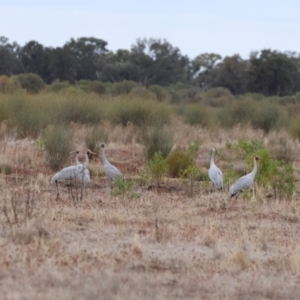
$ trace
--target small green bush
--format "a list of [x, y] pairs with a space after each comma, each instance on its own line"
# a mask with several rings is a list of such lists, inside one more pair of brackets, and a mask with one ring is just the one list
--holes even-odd
[[164, 88], [158, 85], [152, 85], [149, 87], [149, 91], [153, 93], [154, 94], [155, 94], [157, 100], [161, 102], [167, 100], [168, 98], [168, 94], [164, 89]]
[[36, 74], [32, 73], [28, 73], [24, 74], [21, 74], [16, 76], [16, 78], [21, 85], [23, 89], [25, 89], [28, 93], [32, 94], [36, 94], [38, 93], [45, 88], [45, 84], [40, 76]]
[[168, 170], [168, 165], [165, 159], [160, 151], [154, 153], [153, 158], [149, 160], [147, 167], [147, 172], [150, 177], [153, 181], [155, 181], [157, 187], [159, 187], [160, 186], [162, 177], [167, 174]]
[[263, 102], [255, 109], [251, 122], [252, 126], [256, 129], [260, 129], [264, 130], [265, 133], [267, 133], [271, 130], [277, 128], [279, 121], [280, 115], [280, 111], [277, 105], [267, 102]]
[[129, 94], [133, 88], [137, 87], [139, 85], [136, 82], [132, 81], [126, 81], [126, 80], [124, 81], [115, 83], [112, 87], [112, 91], [111, 91], [113, 95], [120, 95]]
[[243, 99], [241, 100], [234, 100], [232, 101], [222, 109], [219, 111], [217, 116], [219, 121], [221, 125], [225, 127], [230, 128], [238, 124], [246, 125], [247, 124], [251, 121], [256, 104], [253, 100], [249, 99]]
[[179, 150], [174, 150], [174, 151], [170, 153], [166, 160], [169, 167], [169, 172], [171, 177], [177, 177], [177, 178], [182, 176], [184, 171], [192, 164], [192, 160], [191, 156], [187, 152]]
[[89, 86], [89, 91], [101, 95], [101, 94], [105, 94], [106, 92], [106, 86], [103, 82], [99, 81], [93, 81]]
[[200, 125], [203, 127], [209, 126], [210, 122], [210, 115], [209, 111], [207, 107], [201, 104], [196, 104], [198, 105], [189, 105], [185, 107], [184, 112], [184, 118], [185, 122], [191, 125]]
[[61, 81], [56, 81], [51, 84], [47, 86], [47, 91], [53, 92], [57, 92], [65, 88], [68, 88], [70, 85], [68, 81], [64, 81], [60, 82]]
[[72, 134], [70, 130], [65, 127], [61, 125], [57, 125], [47, 129], [44, 133], [43, 137], [45, 149], [47, 153], [47, 157], [48, 163], [51, 169], [55, 171], [61, 169], [69, 156], [70, 151], [72, 151]]
[[300, 117], [298, 117], [292, 122], [291, 129], [291, 134], [294, 138], [299, 140], [300, 142]]
[[146, 155], [148, 159], [152, 159], [154, 155], [156, 152], [160, 152], [165, 159], [170, 152], [174, 144], [173, 139], [173, 132], [169, 130], [161, 124], [157, 123], [156, 125], [152, 126], [146, 126], [142, 128], [141, 133], [141, 141], [144, 146], [146, 151]]
[[150, 101], [151, 99], [154, 100], [156, 95], [149, 90], [144, 87], [137, 86], [139, 87], [137, 87], [132, 88], [132, 89], [128, 95], [130, 97], [138, 99], [147, 100], [149, 99]]
[[1, 77], [0, 75], [0, 93], [6, 94], [10, 94], [21, 88], [21, 85], [17, 81], [12, 78], [7, 77], [6, 75], [2, 75]]

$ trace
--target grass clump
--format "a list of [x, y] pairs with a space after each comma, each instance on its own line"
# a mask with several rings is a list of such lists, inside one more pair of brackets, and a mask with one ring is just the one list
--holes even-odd
[[180, 150], [173, 150], [175, 151], [171, 152], [167, 158], [167, 163], [169, 167], [169, 172], [171, 177], [173, 177], [177, 178], [181, 177], [184, 171], [191, 165], [192, 161], [192, 160], [190, 156], [187, 152]]
[[88, 149], [96, 153], [100, 151], [100, 148], [96, 146], [101, 142], [108, 143], [108, 133], [106, 129], [102, 126], [92, 126], [88, 131], [85, 137], [85, 143]]
[[153, 158], [149, 160], [147, 167], [147, 173], [151, 179], [155, 182], [156, 187], [159, 187], [161, 184], [162, 177], [168, 173], [168, 165], [165, 159], [160, 151], [154, 153]]
[[47, 157], [48, 163], [51, 169], [55, 171], [63, 167], [64, 164], [69, 156], [69, 154], [72, 149], [72, 136], [71, 131], [64, 126], [60, 125], [56, 125], [47, 129], [44, 133], [43, 137], [45, 149], [47, 153]]
[[184, 118], [185, 122], [191, 125], [200, 125], [203, 127], [209, 126], [210, 122], [210, 116], [208, 108], [205, 105], [199, 104], [195, 105], [189, 105], [185, 107], [184, 112]]
[[170, 152], [174, 144], [174, 139], [173, 132], [169, 130], [164, 126], [158, 123], [152, 126], [146, 126], [142, 128], [141, 133], [141, 142], [145, 148], [146, 154], [148, 160], [152, 159], [154, 155], [156, 152], [160, 152], [165, 159]]

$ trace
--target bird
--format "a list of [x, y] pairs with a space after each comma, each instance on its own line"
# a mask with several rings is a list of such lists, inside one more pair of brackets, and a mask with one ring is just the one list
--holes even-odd
[[123, 178], [123, 174], [113, 165], [107, 160], [105, 153], [105, 145], [103, 142], [100, 146], [102, 149], [102, 159], [104, 170], [107, 176], [110, 178], [111, 182], [111, 189], [114, 180], [119, 177]]
[[211, 153], [210, 167], [208, 171], [208, 174], [210, 179], [217, 188], [222, 189], [223, 187], [223, 175], [221, 170], [215, 165], [214, 160], [215, 149], [213, 147]]
[[54, 174], [51, 180], [51, 184], [56, 184], [57, 192], [57, 199], [59, 196], [58, 181], [65, 180], [74, 180], [76, 179], [78, 175], [82, 174], [84, 170], [86, 167], [82, 164], [77, 164], [79, 165], [71, 166], [67, 167]]
[[[88, 149], [85, 153], [85, 156], [86, 160], [85, 160], [83, 173], [78, 174], [77, 177], [80, 181], [81, 180], [84, 186], [88, 185], [90, 182], [90, 173], [87, 167], [88, 167], [89, 163], [89, 155], [92, 154], [96, 154]], [[76, 151], [72, 151], [71, 153], [77, 153], [76, 157], [75, 158], [76, 165], [80, 165], [81, 164], [79, 160], [80, 153], [77, 149]]]
[[229, 194], [230, 198], [235, 196], [236, 194], [236, 199], [237, 199], [240, 193], [246, 188], [250, 188], [254, 182], [255, 176], [257, 172], [257, 162], [260, 158], [260, 157], [256, 155], [254, 158], [254, 165], [253, 170], [249, 173], [245, 175], [240, 178], [233, 184], [231, 186], [229, 190]]

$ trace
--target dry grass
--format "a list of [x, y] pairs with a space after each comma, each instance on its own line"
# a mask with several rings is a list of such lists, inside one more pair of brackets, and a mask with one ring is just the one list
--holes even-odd
[[[92, 179], [91, 185], [84, 190], [83, 201], [74, 203], [68, 196], [67, 186], [61, 184], [61, 197], [56, 201], [55, 188], [49, 184], [51, 173], [45, 162], [45, 153], [36, 147], [36, 142], [28, 140], [7, 140], [5, 150], [0, 155], [0, 161], [11, 161], [14, 168], [11, 175], [0, 174], [0, 189], [1, 205], [8, 204], [13, 196], [21, 202], [26, 201], [28, 192], [34, 193], [35, 201], [32, 215], [17, 222], [8, 223], [4, 213], [0, 210], [0, 282], [1, 298], [6, 299], [299, 299], [300, 253], [299, 233], [300, 213], [300, 203], [296, 194], [295, 200], [278, 201], [264, 196], [264, 192], [248, 201], [228, 201], [227, 192], [211, 192], [197, 181], [197, 192], [193, 198], [188, 198], [183, 182], [167, 179], [164, 186], [171, 187], [157, 193], [135, 183], [133, 191], [141, 197], [111, 197], [109, 180], [99, 171]], [[213, 132], [197, 128], [192, 129], [179, 123], [174, 124], [177, 145], [185, 145], [197, 139], [201, 141], [201, 148], [197, 161], [200, 167], [206, 167], [209, 159], [209, 149], [213, 146], [218, 149], [223, 148], [226, 142], [241, 138], [264, 137], [261, 133], [249, 129]], [[142, 171], [145, 163], [141, 146], [135, 142], [134, 135], [131, 143], [119, 143], [118, 135], [131, 136], [132, 130], [116, 128], [111, 133], [106, 155], [122, 170], [126, 177], [137, 178]], [[96, 158], [91, 161], [91, 169], [101, 169], [101, 162]], [[85, 147], [78, 135], [75, 140], [77, 147]], [[293, 143], [293, 150], [296, 154], [300, 147]], [[298, 173], [299, 167], [295, 160], [294, 165]]]

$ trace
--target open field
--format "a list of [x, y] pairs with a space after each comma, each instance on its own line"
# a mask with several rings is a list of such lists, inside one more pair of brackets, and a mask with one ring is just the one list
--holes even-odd
[[[295, 171], [296, 191], [292, 199], [276, 200], [258, 185], [250, 200], [240, 198], [236, 201], [228, 200], [228, 186], [221, 192], [213, 192], [205, 182], [197, 182], [194, 197], [188, 197], [185, 184], [179, 179], [164, 178], [164, 189], [157, 191], [148, 189], [150, 182], [140, 186], [137, 179], [132, 189], [137, 197], [111, 196], [110, 182], [103, 174], [100, 158], [93, 159], [89, 165], [93, 175], [91, 185], [84, 190], [83, 201], [76, 201], [69, 197], [67, 185], [61, 184], [61, 196], [57, 201], [55, 187], [49, 183], [53, 173], [46, 164], [45, 151], [39, 148], [34, 140], [17, 140], [3, 136], [0, 146], [0, 162], [9, 161], [14, 168], [10, 175], [0, 174], [0, 194], [2, 208], [0, 212], [0, 285], [1, 299], [300, 299], [300, 241], [299, 162], [296, 155], [299, 151], [299, 143], [288, 139], [294, 154], [293, 164]], [[176, 146], [184, 146], [197, 139], [202, 142], [196, 163], [206, 172], [209, 165], [209, 150], [214, 146], [217, 150], [224, 149], [227, 141], [233, 142], [242, 137], [250, 140], [255, 138], [262, 139], [268, 146], [285, 134], [272, 132], [265, 137], [261, 131], [237, 127], [229, 131], [221, 130], [210, 131], [196, 127], [192, 128], [179, 122], [171, 125], [176, 133]], [[141, 145], [131, 138], [132, 129], [116, 126], [111, 133], [106, 153], [109, 160], [119, 167], [127, 178], [138, 178], [146, 165]], [[85, 149], [83, 138], [86, 128], [78, 128], [74, 141], [76, 148]], [[216, 153], [216, 163], [222, 169], [226, 164]], [[14, 221], [13, 202], [18, 209], [18, 222]], [[69, 165], [73, 164], [74, 157], [70, 157]]]

